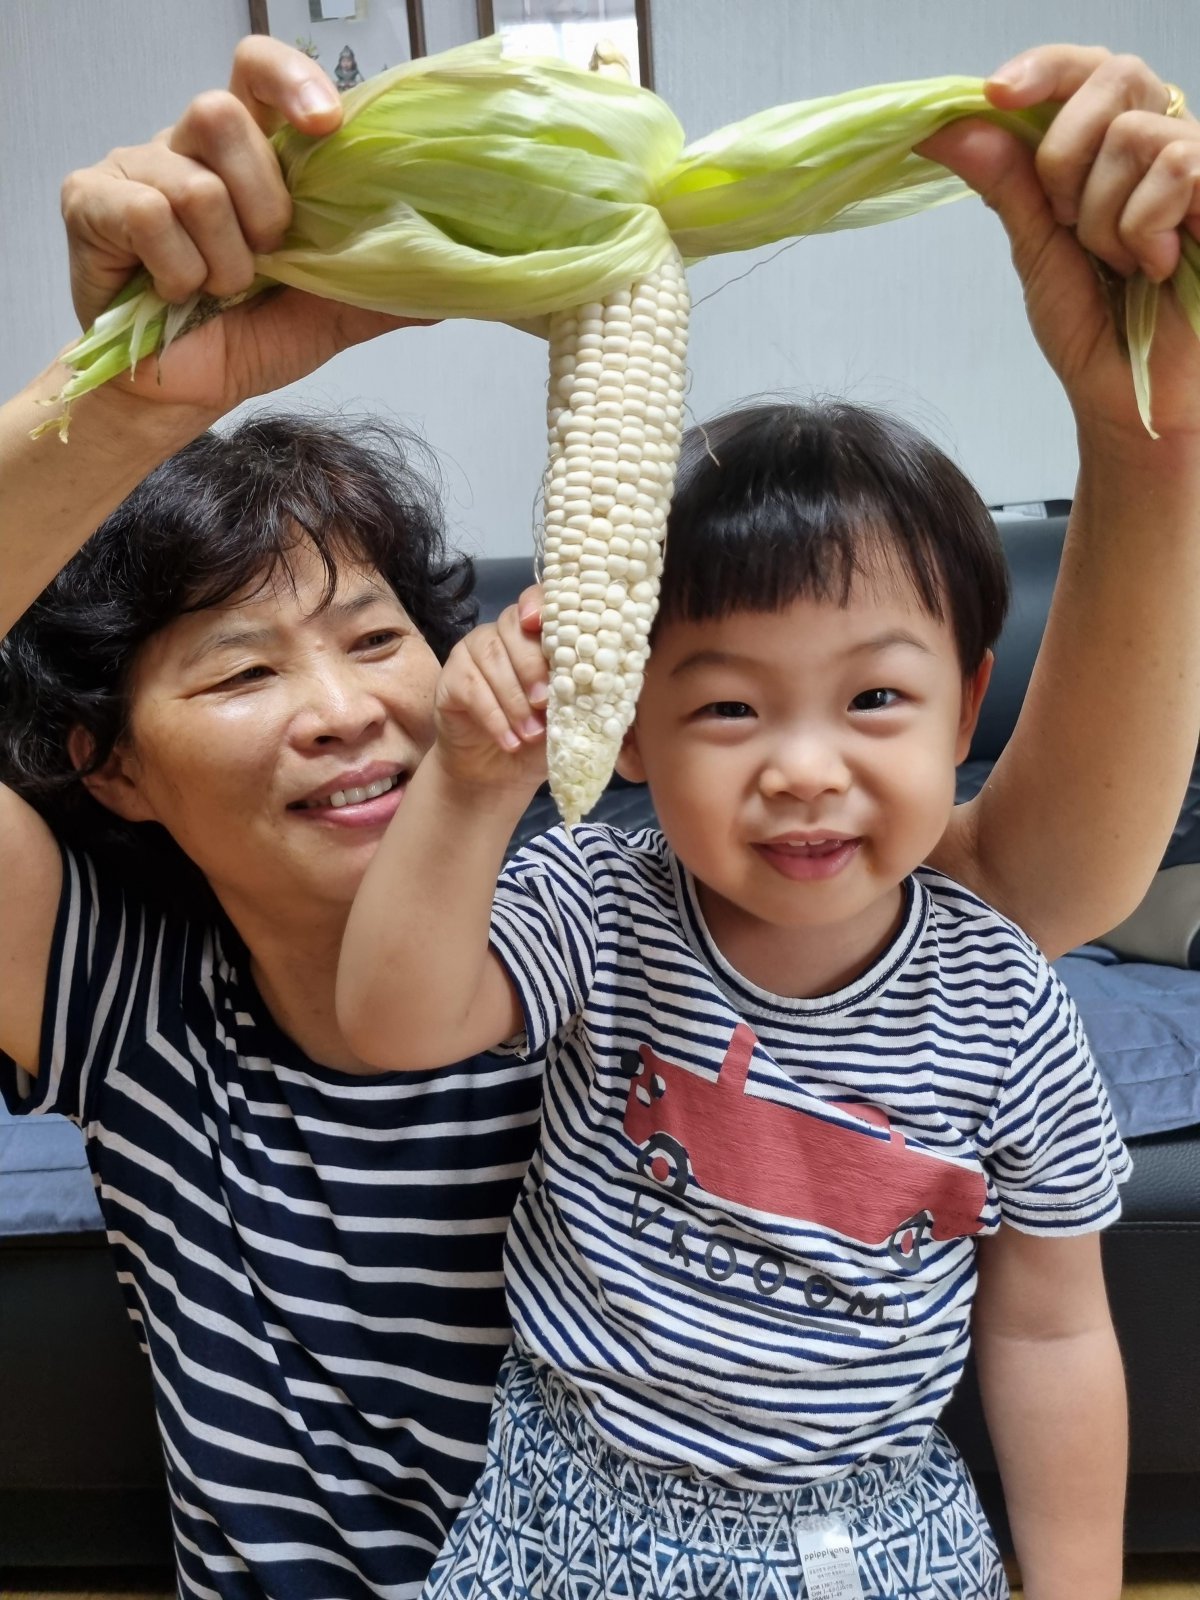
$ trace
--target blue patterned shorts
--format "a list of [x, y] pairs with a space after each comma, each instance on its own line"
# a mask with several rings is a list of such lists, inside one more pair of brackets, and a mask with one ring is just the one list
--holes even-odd
[[808, 1594], [794, 1535], [805, 1519], [837, 1513], [847, 1524], [865, 1600], [1007, 1600], [1009, 1589], [995, 1543], [964, 1465], [951, 1443], [936, 1429], [918, 1458], [866, 1468], [851, 1477], [789, 1491], [747, 1491], [644, 1467], [608, 1447], [582, 1418], [564, 1385], [513, 1352], [502, 1370], [483, 1471], [430, 1574], [422, 1600], [657, 1600], [712, 1596], [725, 1600], [805, 1600]]

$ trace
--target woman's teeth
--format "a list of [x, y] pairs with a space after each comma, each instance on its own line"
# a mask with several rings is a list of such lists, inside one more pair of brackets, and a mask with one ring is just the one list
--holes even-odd
[[318, 808], [327, 806], [337, 808], [376, 798], [399, 785], [402, 780], [400, 774], [396, 776], [379, 780], [363, 787], [356, 787], [334, 792], [325, 799], [309, 802], [310, 807]]

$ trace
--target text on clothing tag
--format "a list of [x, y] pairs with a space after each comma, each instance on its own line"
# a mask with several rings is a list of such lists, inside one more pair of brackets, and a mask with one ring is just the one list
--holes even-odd
[[806, 1584], [808, 1600], [863, 1600], [863, 1592], [858, 1578], [857, 1563], [846, 1526], [839, 1519], [830, 1517], [815, 1521], [795, 1534]]

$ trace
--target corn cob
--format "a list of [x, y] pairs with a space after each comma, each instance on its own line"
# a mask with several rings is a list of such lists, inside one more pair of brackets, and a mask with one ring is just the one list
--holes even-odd
[[548, 755], [551, 792], [568, 827], [592, 808], [609, 779], [634, 710], [649, 650], [649, 634], [657, 604], [667, 515], [681, 442], [689, 299], [682, 263], [674, 250], [660, 267], [598, 303], [550, 317], [549, 455], [544, 484], [543, 587], [543, 645], [549, 666]]
[[[549, 326], [548, 457], [543, 490], [543, 647], [550, 670], [547, 747], [551, 793], [566, 825], [573, 826], [593, 807], [608, 782], [634, 712], [649, 652], [649, 635], [657, 605], [667, 518], [680, 448], [690, 302], [682, 261], [673, 246], [660, 266], [597, 302], [551, 316]], [[628, 78], [629, 67], [615, 46], [598, 44], [589, 67], [597, 73]]]

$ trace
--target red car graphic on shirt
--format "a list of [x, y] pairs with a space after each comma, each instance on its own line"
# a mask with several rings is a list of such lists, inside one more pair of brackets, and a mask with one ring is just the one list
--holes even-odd
[[745, 1085], [757, 1037], [746, 1023], [738, 1023], [715, 1082], [664, 1060], [642, 1044], [622, 1121], [626, 1134], [642, 1148], [641, 1169], [680, 1195], [692, 1180], [705, 1192], [753, 1209], [825, 1227], [870, 1245], [888, 1243], [893, 1257], [904, 1265], [918, 1256], [922, 1234], [940, 1241], [979, 1232], [987, 1185], [981, 1172], [911, 1148], [880, 1108], [831, 1102], [830, 1107], [853, 1117], [860, 1127], [746, 1094]]

